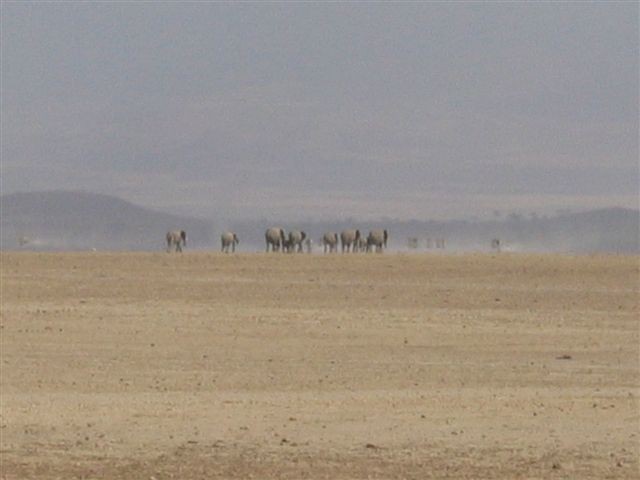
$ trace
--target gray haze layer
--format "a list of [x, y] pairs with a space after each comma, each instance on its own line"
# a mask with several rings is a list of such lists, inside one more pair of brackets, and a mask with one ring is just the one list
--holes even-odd
[[126, 3], [34, 3], [2, 2], [2, 194], [39, 190], [80, 190], [115, 195], [140, 204], [177, 213], [220, 219], [278, 218], [287, 219], [373, 218], [430, 219], [491, 215], [494, 210], [550, 213], [562, 208], [583, 209], [609, 206], [638, 207], [638, 3], [617, 2], [328, 4]]
[[[230, 228], [239, 235], [240, 241], [239, 252], [265, 251], [265, 230], [272, 225], [265, 219], [247, 220], [224, 224], [182, 215], [173, 215], [135, 205], [115, 197], [81, 192], [43, 192], [18, 193], [0, 196], [2, 211], [0, 218], [0, 250], [135, 250], [160, 251], [166, 247], [165, 239], [167, 230], [185, 229], [188, 235], [187, 250], [220, 250], [220, 233]], [[295, 229], [304, 230], [313, 242], [316, 254], [322, 252], [322, 235], [326, 232], [339, 232], [347, 228], [359, 228], [366, 236], [369, 229], [387, 229], [390, 235], [389, 251], [426, 251], [430, 252], [497, 251], [493, 244], [493, 239], [499, 239], [501, 251], [591, 253], [595, 252], [640, 253], [640, 211], [620, 208], [611, 208], [578, 213], [567, 213], [550, 217], [534, 215], [526, 216], [514, 214], [482, 221], [451, 220], [447, 221], [429, 221], [388, 219], [365, 221], [354, 219], [301, 221], [281, 224], [288, 231]]]

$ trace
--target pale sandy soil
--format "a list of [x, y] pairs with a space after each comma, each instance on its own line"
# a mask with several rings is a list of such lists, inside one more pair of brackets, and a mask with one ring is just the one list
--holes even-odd
[[434, 255], [350, 255], [346, 256], [92, 253], [72, 254], [3, 253], [1, 258], [1, 478], [63, 479], [356, 478], [639, 478], [639, 258], [622, 256]]

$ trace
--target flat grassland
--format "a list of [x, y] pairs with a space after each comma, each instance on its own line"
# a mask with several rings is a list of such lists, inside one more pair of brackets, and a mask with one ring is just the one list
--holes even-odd
[[88, 253], [1, 253], [1, 264], [1, 459], [0, 474], [3, 479], [43, 478], [157, 479], [220, 478], [350, 478], [639, 478], [639, 258], [634, 256], [486, 255], [341, 255], [106, 253]]

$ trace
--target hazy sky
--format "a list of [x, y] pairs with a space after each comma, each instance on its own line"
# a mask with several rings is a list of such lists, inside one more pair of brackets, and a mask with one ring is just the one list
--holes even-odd
[[28, 190], [78, 189], [115, 195], [142, 205], [203, 216], [295, 218], [358, 217], [440, 218], [491, 215], [494, 210], [553, 213], [556, 209], [638, 205], [638, 34], [638, 3], [580, 3], [274, 3], [262, 4], [139, 2], [2, 3], [2, 194]]

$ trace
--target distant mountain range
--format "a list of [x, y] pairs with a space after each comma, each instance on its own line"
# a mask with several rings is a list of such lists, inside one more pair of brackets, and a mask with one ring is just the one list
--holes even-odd
[[[163, 250], [166, 231], [173, 229], [185, 229], [188, 235], [188, 249], [217, 249], [220, 231], [216, 231], [214, 221], [165, 213], [138, 206], [116, 197], [82, 192], [52, 191], [42, 192], [16, 193], [0, 197], [0, 245], [3, 250]], [[360, 228], [364, 233], [371, 228], [387, 228], [390, 233], [390, 248], [397, 250], [452, 251], [491, 251], [493, 239], [500, 239], [501, 249], [512, 251], [563, 252], [585, 253], [590, 252], [640, 253], [640, 212], [630, 209], [611, 208], [578, 213], [569, 213], [552, 217], [525, 217], [512, 214], [506, 218], [489, 221], [397, 221], [389, 219], [376, 222], [359, 222], [355, 219], [347, 221], [300, 222], [294, 225], [279, 224], [286, 228], [298, 228], [307, 231], [317, 245], [323, 232], [341, 230], [348, 227]], [[240, 251], [263, 250], [264, 231], [272, 222], [264, 220], [237, 222], [231, 226], [241, 238]], [[436, 240], [444, 240], [445, 249], [436, 248]]]
[[212, 222], [200, 219], [173, 215], [138, 206], [116, 197], [83, 192], [52, 191], [20, 193], [0, 196], [0, 238], [2, 249], [69, 250], [160, 250], [164, 248], [166, 231], [182, 228], [188, 232], [187, 248], [211, 246], [214, 232]]

